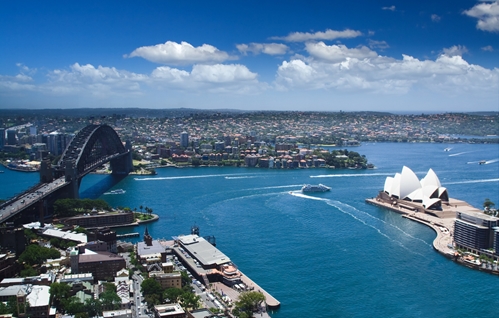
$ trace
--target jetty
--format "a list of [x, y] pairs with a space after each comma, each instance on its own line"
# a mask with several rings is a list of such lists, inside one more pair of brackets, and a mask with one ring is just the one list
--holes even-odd
[[[229, 257], [208, 242], [203, 238], [196, 235], [175, 236], [172, 250], [181, 264], [188, 269], [191, 274], [208, 289], [214, 287], [223, 290], [225, 294], [232, 295], [234, 300], [238, 298], [240, 293], [248, 290], [260, 292], [265, 296], [266, 307], [270, 310], [274, 310], [280, 308], [280, 302], [268, 292], [240, 271], [234, 263], [232, 263]], [[236, 285], [241, 286], [242, 284], [245, 288], [237, 288]]]

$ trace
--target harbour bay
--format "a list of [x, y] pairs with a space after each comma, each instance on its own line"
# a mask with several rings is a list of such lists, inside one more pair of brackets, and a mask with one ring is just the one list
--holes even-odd
[[[271, 317], [446, 317], [471, 315], [496, 316], [499, 301], [495, 292], [498, 286], [497, 277], [460, 266], [434, 251], [431, 244], [436, 234], [431, 229], [386, 210], [365, 204], [364, 199], [375, 196], [383, 187], [385, 177], [394, 175], [406, 164], [421, 178], [432, 167], [451, 197], [464, 200], [479, 209], [487, 197], [499, 206], [499, 148], [497, 144], [412, 144], [375, 143], [349, 149], [364, 155], [378, 168], [373, 170], [342, 170], [320, 169], [276, 170], [252, 168], [218, 167], [173, 169], [157, 169], [157, 176], [131, 175], [121, 180], [107, 175], [89, 175], [82, 180], [81, 197], [102, 198], [113, 206], [148, 207], [160, 216], [160, 221], [147, 225], [153, 238], [170, 238], [174, 235], [187, 234], [193, 224], [199, 225], [202, 235], [214, 235], [217, 239], [217, 246], [237, 264], [241, 270], [281, 302], [281, 309], [273, 313]], [[6, 171], [0, 178], [4, 185], [1, 195], [5, 198], [21, 191], [37, 181], [38, 174]], [[298, 191], [304, 183], [322, 183], [333, 188], [330, 192], [305, 195]], [[104, 195], [110, 186], [126, 190], [126, 194]], [[118, 230], [144, 232], [145, 226]], [[487, 164], [479, 165], [480, 160], [486, 160]]]

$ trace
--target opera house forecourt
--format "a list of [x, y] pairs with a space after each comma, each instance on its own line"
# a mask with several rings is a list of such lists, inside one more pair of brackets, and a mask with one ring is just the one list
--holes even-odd
[[481, 210], [473, 207], [466, 202], [449, 197], [448, 190], [442, 186], [438, 177], [431, 168], [421, 180], [410, 168], [404, 166], [401, 172], [386, 178], [383, 190], [374, 198], [366, 199], [366, 202], [399, 213], [404, 217], [424, 224], [432, 228], [437, 235], [433, 243], [434, 249], [449, 258], [468, 267], [499, 275], [499, 218], [486, 214]]

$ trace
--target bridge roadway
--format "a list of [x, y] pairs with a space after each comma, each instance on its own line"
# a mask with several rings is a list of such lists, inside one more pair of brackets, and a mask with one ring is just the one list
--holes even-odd
[[49, 195], [58, 190], [69, 184], [70, 183], [65, 181], [65, 177], [61, 177], [49, 183], [42, 183], [38, 184], [17, 196], [9, 200], [2, 205], [0, 211], [0, 224], [19, 213], [25, 209], [37, 203]]

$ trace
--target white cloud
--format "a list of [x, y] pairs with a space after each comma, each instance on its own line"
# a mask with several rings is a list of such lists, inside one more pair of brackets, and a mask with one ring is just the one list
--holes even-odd
[[464, 14], [474, 18], [478, 18], [477, 28], [484, 31], [495, 32], [499, 32], [499, 0], [491, 3], [481, 3], [476, 5], [470, 9], [464, 11]]
[[76, 63], [71, 65], [69, 70], [62, 70], [56, 69], [48, 73], [49, 82], [40, 86], [40, 90], [44, 92], [49, 92], [57, 94], [64, 94], [80, 92], [85, 92], [95, 96], [104, 97], [121, 94], [136, 94], [140, 93], [140, 83], [147, 81], [147, 76], [117, 69], [113, 67], [105, 67], [101, 66], [95, 67], [90, 64], [82, 65]]
[[468, 49], [464, 46], [458, 45], [456, 47], [456, 45], [449, 48], [444, 48], [442, 52], [448, 56], [461, 56], [466, 53], [468, 53]]
[[439, 22], [441, 19], [441, 17], [436, 14], [432, 14], [431, 16], [431, 20], [434, 22]]
[[186, 42], [177, 43], [172, 41], [168, 41], [163, 44], [159, 44], [152, 46], [144, 46], [136, 49], [126, 57], [141, 57], [152, 62], [164, 64], [179, 65], [183, 65], [201, 63], [218, 63], [230, 59], [235, 59], [228, 54], [227, 52], [221, 51], [215, 47], [204, 43], [202, 46], [195, 47]]
[[382, 50], [386, 49], [390, 47], [387, 43], [386, 41], [378, 41], [369, 39], [368, 44], [369, 42], [369, 46], [371, 49], [375, 49], [377, 48], [381, 50]]
[[143, 96], [145, 92], [151, 88], [156, 89], [158, 93], [166, 91], [179, 91], [194, 94], [211, 92], [237, 94], [253, 94], [266, 90], [269, 84], [258, 82], [258, 74], [250, 71], [246, 66], [238, 64], [215, 64], [211, 65], [197, 64], [193, 66], [191, 72], [166, 66], [157, 67], [149, 74], [140, 74], [114, 68], [115, 67], [94, 66], [90, 64], [82, 64], [76, 63], [65, 69], [56, 69], [48, 72], [46, 83], [36, 83], [28, 76], [21, 74], [14, 76], [6, 76], [0, 75], [0, 91], [4, 93], [13, 92], [32, 91], [48, 95], [63, 96], [76, 96], [104, 98], [117, 97]]
[[494, 50], [494, 48], [490, 45], [480, 48], [484, 51], [486, 51], [493, 52]]
[[360, 59], [372, 57], [376, 57], [377, 53], [364, 46], [358, 48], [354, 48], [350, 49], [343, 45], [334, 45], [328, 46], [323, 42], [313, 43], [311, 42], [306, 44], [306, 50], [312, 57], [316, 59], [323, 60], [331, 62], [339, 62], [344, 60], [347, 58], [356, 58]]
[[362, 35], [361, 31], [346, 29], [342, 31], [337, 31], [328, 29], [324, 32], [317, 32], [313, 33], [303, 32], [295, 32], [283, 37], [272, 37], [272, 39], [282, 40], [290, 42], [304, 42], [314, 40], [332, 40], [340, 38], [354, 38]]
[[424, 90], [453, 96], [470, 93], [495, 95], [499, 87], [499, 69], [487, 69], [477, 65], [470, 64], [459, 55], [442, 54], [435, 60], [420, 60], [405, 54], [401, 60], [377, 55], [374, 51], [360, 50], [365, 54], [359, 54], [358, 49], [339, 48], [333, 48], [340, 51], [343, 59], [319, 59], [315, 57], [285, 61], [278, 67], [275, 84], [276, 88], [283, 90], [312, 89], [332, 90], [356, 92], [369, 92], [387, 94], [406, 94], [412, 90]]
[[262, 53], [272, 55], [282, 55], [287, 53], [289, 47], [283, 44], [277, 43], [251, 43], [249, 44], [240, 44], [236, 45], [237, 49], [243, 54], [245, 55], [250, 52], [256, 55]]
[[227, 65], [223, 64], [207, 65], [200, 64], [194, 65], [191, 72], [184, 71], [164, 66], [156, 68], [151, 75], [151, 84], [160, 89], [167, 89], [169, 88], [199, 92], [205, 91], [209, 92], [228, 93], [243, 94], [260, 92], [267, 88], [267, 84], [258, 82], [256, 73], [251, 72], [246, 66], [238, 64], [233, 64]]
[[392, 6], [386, 7], [382, 7], [382, 11], [383, 10], [395, 11], [396, 9], [396, 8], [393, 4]]

